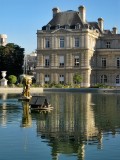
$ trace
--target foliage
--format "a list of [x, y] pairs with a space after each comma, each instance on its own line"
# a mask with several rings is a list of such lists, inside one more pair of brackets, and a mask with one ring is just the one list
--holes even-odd
[[55, 85], [55, 88], [65, 88], [62, 86], [65, 86], [59, 83]]
[[17, 77], [13, 75], [10, 75], [8, 78], [8, 83], [11, 84], [15, 84], [17, 81]]
[[92, 88], [110, 88], [110, 86], [100, 83], [96, 83], [98, 84], [94, 84], [96, 85], [91, 87]]
[[80, 74], [76, 73], [75, 74], [73, 77], [73, 82], [76, 84], [80, 84], [82, 82], [82, 78]]
[[24, 57], [24, 49], [17, 45], [13, 43], [9, 43], [5, 46], [0, 46], [0, 63], [1, 67], [0, 68], [0, 72], [3, 71], [7, 71], [7, 78], [10, 75], [14, 75], [18, 77], [19, 75], [23, 73], [23, 69], [22, 65], [23, 67]]

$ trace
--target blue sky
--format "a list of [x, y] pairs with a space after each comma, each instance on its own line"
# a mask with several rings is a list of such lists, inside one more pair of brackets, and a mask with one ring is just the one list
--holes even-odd
[[118, 27], [118, 33], [120, 30], [120, 0], [0, 0], [0, 34], [7, 34], [8, 36], [8, 43], [14, 43], [24, 48], [25, 48], [25, 54], [29, 54], [37, 48], [37, 37], [36, 33], [38, 29], [41, 29], [41, 27], [47, 24], [52, 18], [52, 9], [55, 7], [59, 7], [61, 11], [72, 10], [78, 11], [77, 10], [80, 5], [84, 5], [86, 9], [86, 13], [87, 21], [97, 21], [98, 18], [101, 17], [104, 19], [104, 29], [108, 29], [112, 30], [114, 26]]

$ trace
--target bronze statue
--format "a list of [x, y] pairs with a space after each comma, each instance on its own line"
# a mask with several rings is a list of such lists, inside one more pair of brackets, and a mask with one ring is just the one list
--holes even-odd
[[25, 76], [22, 81], [23, 87], [23, 89], [22, 96], [28, 99], [29, 99], [33, 96], [30, 95], [30, 85], [32, 84], [32, 80], [30, 76]]

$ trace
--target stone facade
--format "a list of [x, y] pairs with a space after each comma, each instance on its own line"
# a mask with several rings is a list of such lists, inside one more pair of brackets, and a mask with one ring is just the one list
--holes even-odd
[[51, 21], [47, 25], [42, 27], [42, 30], [37, 30], [37, 55], [36, 78], [38, 84], [51, 83], [73, 84], [73, 77], [75, 73], [79, 73], [82, 77], [82, 81], [81, 86], [84, 87], [89, 87], [98, 83], [102, 83], [107, 85], [116, 86], [120, 86], [120, 70], [119, 72], [120, 64], [120, 36], [117, 32], [117, 28], [115, 26], [112, 31], [108, 30], [104, 30], [104, 20], [99, 17], [97, 22], [86, 22], [86, 11], [84, 6], [79, 6], [78, 11], [74, 11], [68, 10], [70, 11], [61, 12], [60, 9], [56, 8], [53, 9], [53, 17]]
[[37, 56], [36, 52], [33, 52], [27, 55], [25, 55], [24, 60], [24, 74], [33, 75], [35, 76], [36, 74], [35, 69], [37, 61]]

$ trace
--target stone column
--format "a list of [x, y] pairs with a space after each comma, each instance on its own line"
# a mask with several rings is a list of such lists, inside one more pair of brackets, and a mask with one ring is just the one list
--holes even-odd
[[84, 53], [81, 53], [81, 57], [80, 62], [81, 67], [84, 67], [85, 63], [84, 64], [85, 58], [83, 57], [85, 57]]
[[71, 52], [69, 55], [69, 63], [71, 69], [73, 66], [73, 58]]
[[72, 38], [70, 35], [69, 40], [69, 47], [72, 48], [73, 47]]
[[66, 57], [66, 66], [68, 69], [69, 65], [69, 54], [67, 52]]
[[56, 72], [54, 75], [54, 79], [55, 83], [59, 83], [59, 76]]
[[58, 55], [56, 54], [54, 54], [54, 66], [57, 67], [59, 66], [58, 57]]
[[39, 57], [39, 66], [43, 67], [44, 65], [44, 58], [42, 54], [40, 54]]
[[73, 73], [69, 73], [69, 84], [73, 84]]
[[66, 67], [68, 68], [72, 68], [73, 66], [73, 62], [72, 58], [73, 58], [71, 53], [67, 53], [66, 56]]
[[44, 74], [42, 73], [40, 73], [40, 84], [43, 85], [44, 85]]
[[51, 83], [55, 82], [54, 81], [54, 73], [51, 73]]
[[69, 82], [69, 73], [66, 73], [65, 77], [65, 81], [67, 85]]
[[54, 68], [54, 61], [55, 63], [54, 58], [55, 54], [51, 54], [51, 68]]
[[84, 36], [82, 35], [80, 39], [81, 43], [80, 46], [81, 44], [81, 48], [84, 48]]
[[89, 48], [89, 38], [88, 34], [85, 34], [84, 37], [84, 48], [87, 49]]
[[69, 36], [66, 36], [66, 44], [65, 48], [69, 48]]
[[41, 43], [40, 48], [43, 49], [44, 43], [43, 42], [43, 38], [40, 39]]
[[89, 87], [90, 85], [90, 75], [91, 71], [88, 70], [84, 72], [83, 75], [83, 82], [82, 83], [83, 87]]

